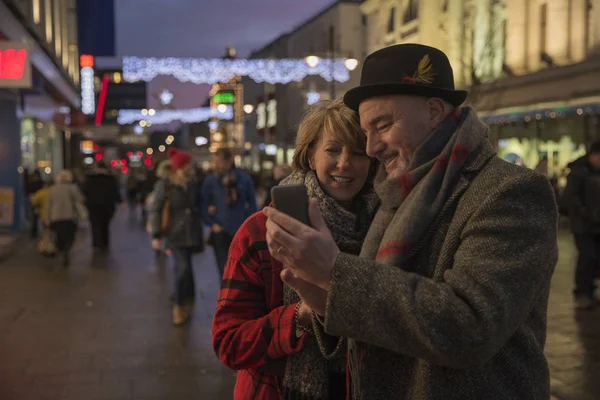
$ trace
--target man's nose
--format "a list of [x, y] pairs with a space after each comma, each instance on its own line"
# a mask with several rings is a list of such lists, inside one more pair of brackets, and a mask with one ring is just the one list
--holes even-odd
[[370, 133], [368, 133], [367, 136], [366, 152], [368, 156], [374, 158], [380, 153], [384, 146], [383, 147], [383, 142], [378, 138], [376, 134]]

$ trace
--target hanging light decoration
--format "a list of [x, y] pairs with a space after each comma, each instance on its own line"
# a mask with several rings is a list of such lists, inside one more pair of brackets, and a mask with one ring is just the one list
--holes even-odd
[[168, 124], [174, 121], [180, 121], [184, 123], [194, 123], [206, 121], [215, 116], [219, 119], [228, 120], [233, 118], [233, 109], [230, 105], [220, 109], [205, 107], [203, 108], [176, 110], [153, 110], [153, 114], [144, 115], [143, 110], [120, 110], [117, 119], [118, 124], [123, 125], [131, 124], [140, 121], [145, 121], [144, 124]]
[[315, 64], [311, 58], [310, 63], [304, 59], [279, 59], [275, 60], [261, 59], [205, 59], [183, 58], [155, 58], [123, 57], [123, 77], [125, 81], [131, 82], [144, 81], [149, 82], [159, 75], [165, 75], [172, 76], [183, 82], [191, 82], [197, 84], [212, 84], [220, 82], [227, 82], [236, 76], [247, 76], [259, 83], [284, 84], [294, 81], [300, 81], [309, 75], [317, 75], [328, 81], [348, 82], [349, 78], [349, 66], [357, 67], [346, 58], [333, 60], [329, 59], [321, 59]]

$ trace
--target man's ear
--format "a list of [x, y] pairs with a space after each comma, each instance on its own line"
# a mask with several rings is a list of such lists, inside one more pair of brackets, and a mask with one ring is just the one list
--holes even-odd
[[429, 115], [430, 127], [431, 129], [435, 129], [446, 117], [450, 111], [443, 100], [439, 98], [431, 98], [427, 100], [427, 110]]

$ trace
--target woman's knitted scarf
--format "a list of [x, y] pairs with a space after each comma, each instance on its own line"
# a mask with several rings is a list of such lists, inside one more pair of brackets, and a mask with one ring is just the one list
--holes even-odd
[[[353, 205], [353, 212], [344, 208], [335, 200], [327, 195], [322, 189], [314, 171], [294, 172], [279, 185], [304, 184], [310, 198], [314, 197], [318, 199], [320, 211], [336, 243], [341, 251], [350, 254], [360, 254], [362, 244], [379, 204], [379, 200], [369, 184], [355, 198]], [[304, 340], [301, 351], [287, 357], [282, 393], [285, 400], [324, 400], [329, 399], [329, 374], [333, 371], [340, 374], [344, 374], [345, 355], [342, 350], [340, 358], [335, 353], [330, 361], [324, 356], [314, 335], [308, 335]], [[296, 303], [301, 300], [292, 288], [284, 286], [284, 304], [288, 305]]]

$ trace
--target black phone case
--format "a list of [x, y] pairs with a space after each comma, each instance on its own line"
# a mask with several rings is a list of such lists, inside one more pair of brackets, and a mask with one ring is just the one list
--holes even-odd
[[310, 226], [308, 211], [308, 195], [305, 186], [301, 184], [296, 185], [276, 186], [271, 189], [271, 195], [274, 208], [292, 217], [305, 224]]

